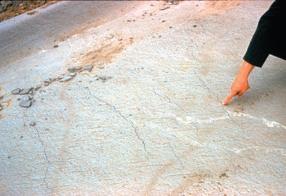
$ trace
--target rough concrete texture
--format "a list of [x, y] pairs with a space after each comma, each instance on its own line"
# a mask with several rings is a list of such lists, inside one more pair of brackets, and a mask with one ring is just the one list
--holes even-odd
[[[272, 1], [189, 1], [170, 4], [163, 2], [121, 2], [86, 1], [82, 2], [60, 2], [43, 9], [38, 9], [35, 15], [23, 15], [0, 23], [0, 82], [1, 86], [0, 103], [0, 189], [1, 195], [205, 195], [286, 195], [286, 116], [285, 61], [270, 56], [262, 69], [255, 69], [250, 81], [252, 89], [244, 96], [225, 108], [220, 103], [226, 94], [261, 14], [269, 7]], [[34, 103], [28, 108], [19, 107], [19, 102], [24, 95], [15, 95], [10, 92], [17, 88], [24, 89], [34, 88], [30, 95]], [[90, 70], [82, 70], [87, 65], [94, 65]], [[70, 80], [60, 81], [70, 75]]]

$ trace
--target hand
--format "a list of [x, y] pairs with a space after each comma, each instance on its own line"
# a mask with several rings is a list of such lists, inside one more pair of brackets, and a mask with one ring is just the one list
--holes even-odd
[[227, 105], [232, 101], [233, 97], [237, 96], [241, 96], [250, 88], [248, 80], [249, 75], [252, 70], [254, 66], [244, 61], [242, 64], [241, 68], [232, 84], [229, 95], [224, 99], [223, 104], [223, 105]]

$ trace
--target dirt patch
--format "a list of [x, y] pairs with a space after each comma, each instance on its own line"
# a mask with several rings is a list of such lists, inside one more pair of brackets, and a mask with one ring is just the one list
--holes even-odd
[[215, 14], [220, 14], [230, 9], [231, 9], [236, 6], [240, 2], [238, 1], [214, 1], [212, 2], [206, 2], [205, 6], [204, 4], [204, 8], [201, 12], [200, 10], [199, 16], [201, 17], [210, 15]]
[[102, 42], [101, 46], [93, 49], [88, 50], [86, 53], [78, 55], [73, 59], [79, 63], [79, 65], [85, 65], [90, 64], [95, 66], [96, 67], [101, 68], [106, 64], [111, 63], [114, 58], [118, 55], [129, 45], [133, 43], [133, 38], [131, 37], [123, 39], [124, 38], [117, 38], [113, 36], [113, 37], [106, 40]]
[[26, 14], [31, 15], [37, 14], [36, 13], [36, 11], [30, 11], [32, 10], [39, 7], [45, 7], [56, 2], [56, 0], [23, 0], [11, 1], [8, 0], [4, 1], [0, 1], [0, 22], [24, 13], [29, 12]]

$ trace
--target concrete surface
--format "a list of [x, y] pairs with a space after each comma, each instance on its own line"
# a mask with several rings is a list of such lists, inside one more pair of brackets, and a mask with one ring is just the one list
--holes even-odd
[[[161, 2], [109, 2], [98, 1], [94, 2], [61, 2], [37, 11], [34, 15], [23, 15], [0, 23], [0, 92], [2, 109], [0, 116], [0, 195], [286, 195], [286, 98], [286, 68], [283, 60], [270, 56], [262, 69], [255, 69], [250, 81], [252, 89], [245, 96], [224, 108], [220, 103], [226, 94], [260, 16], [270, 5], [272, 1], [189, 1], [172, 4]], [[38, 86], [42, 87], [33, 94], [34, 102], [30, 108], [19, 107], [19, 100], [23, 99], [23, 95], [14, 95], [10, 92], [16, 88], [29, 88]], [[94, 65], [92, 72], [82, 71], [68, 81], [61, 83], [58, 79], [61, 73], [66, 75], [68, 67]]]

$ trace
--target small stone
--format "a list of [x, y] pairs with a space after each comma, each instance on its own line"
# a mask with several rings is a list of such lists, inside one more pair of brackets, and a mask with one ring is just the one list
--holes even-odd
[[69, 75], [73, 77], [77, 76], [76, 75], [76, 73], [70, 73]]
[[52, 46], [55, 48], [58, 48], [60, 46], [56, 44], [57, 45]]
[[75, 66], [67, 69], [68, 71], [68, 72], [72, 73], [80, 71], [82, 68], [81, 66]]
[[41, 84], [39, 84], [35, 86], [34, 89], [36, 91], [37, 91], [42, 87]]
[[20, 139], [23, 139], [23, 136], [20, 136]]
[[51, 82], [50, 80], [45, 80], [44, 82], [44, 86], [48, 86]]
[[10, 92], [14, 95], [18, 95], [22, 90], [23, 89], [17, 88], [15, 89]]
[[68, 75], [64, 76], [61, 80], [58, 80], [61, 82], [65, 82], [70, 80], [74, 78], [74, 76]]
[[169, 4], [172, 5], [178, 5], [178, 2], [176, 1], [170, 1]]
[[56, 81], [58, 79], [56, 78], [49, 78], [49, 81], [52, 82]]
[[160, 21], [163, 23], [167, 21], [165, 20]]
[[24, 95], [29, 94], [33, 92], [33, 88], [25, 88], [27, 89], [22, 89], [19, 94], [22, 95]]
[[3, 110], [4, 107], [0, 104], [0, 111]]
[[196, 26], [198, 25], [193, 25], [194, 28], [198, 27]]
[[113, 77], [110, 76], [100, 76], [95, 80], [102, 80], [102, 82], [105, 82]]
[[64, 76], [63, 74], [59, 76], [58, 75], [57, 80], [61, 80]]
[[31, 107], [33, 102], [33, 98], [31, 96], [27, 95], [23, 96], [22, 97], [20, 103], [19, 101], [19, 106], [22, 107], [27, 108]]
[[169, 7], [171, 6], [168, 6], [164, 7], [160, 9], [161, 11], [164, 10], [171, 8]]
[[219, 178], [230, 177], [226, 174], [228, 173], [223, 172], [225, 173], [220, 174]]
[[94, 66], [92, 65], [85, 65], [82, 69], [82, 71], [86, 71], [91, 72], [92, 71]]
[[31, 126], [35, 126], [37, 124], [35, 122], [31, 122], [29, 125]]

